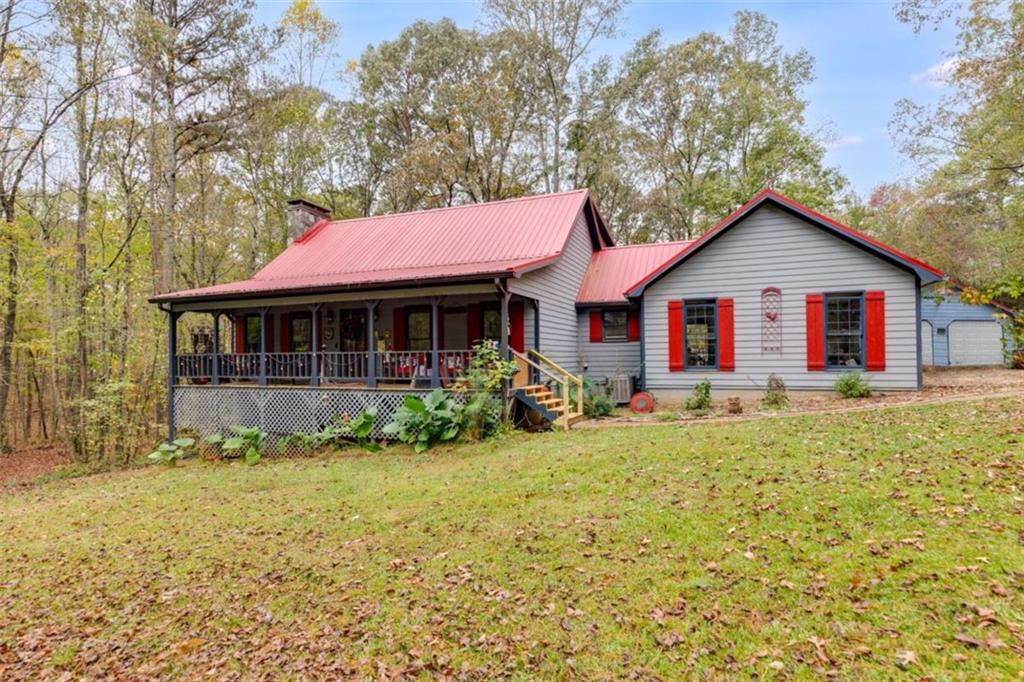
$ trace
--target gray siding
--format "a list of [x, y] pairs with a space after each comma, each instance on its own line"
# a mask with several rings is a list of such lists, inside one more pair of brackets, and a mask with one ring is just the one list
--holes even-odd
[[[706, 376], [716, 389], [746, 389], [763, 388], [770, 373], [780, 374], [791, 389], [830, 390], [838, 374], [832, 371], [808, 372], [806, 368], [806, 293], [876, 290], [885, 290], [886, 336], [886, 371], [871, 373], [872, 386], [881, 389], [918, 389], [917, 291], [915, 277], [850, 244], [773, 207], [763, 207], [647, 289], [644, 304], [644, 334], [647, 387], [653, 391], [687, 389]], [[668, 300], [731, 297], [735, 300], [735, 372], [668, 371], [667, 304]], [[782, 290], [782, 353], [761, 353], [761, 290], [774, 285]]]
[[[556, 261], [549, 265], [510, 281], [509, 287], [512, 292], [535, 300], [539, 303], [540, 329], [539, 350], [555, 362], [572, 372], [579, 372], [579, 355], [577, 313], [575, 302], [592, 254], [593, 249], [585, 216], [581, 210], [562, 255]], [[527, 302], [525, 319], [527, 347], [533, 347], [534, 323], [532, 305]]]
[[640, 342], [612, 342], [592, 343], [589, 339], [589, 311], [584, 311], [579, 314], [577, 323], [579, 336], [580, 362], [585, 374], [592, 379], [600, 381], [614, 374], [623, 373], [631, 375], [640, 375], [641, 353]]
[[922, 298], [921, 321], [932, 325], [933, 361], [935, 365], [950, 365], [948, 328], [954, 321], [989, 321], [996, 320], [1000, 310], [994, 306], [963, 303], [955, 292], [948, 292], [936, 298], [934, 292], [926, 291]]

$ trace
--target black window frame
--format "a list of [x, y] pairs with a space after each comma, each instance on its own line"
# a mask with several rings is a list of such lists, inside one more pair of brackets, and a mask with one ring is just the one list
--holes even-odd
[[[824, 328], [823, 332], [825, 363], [826, 369], [830, 371], [864, 371], [866, 364], [866, 342], [865, 297], [863, 291], [855, 292], [836, 292], [824, 294], [823, 313], [823, 322]], [[859, 329], [856, 334], [844, 333], [840, 336], [847, 338], [857, 338], [859, 345], [859, 357], [857, 365], [843, 364], [836, 364], [831, 361], [830, 342], [830, 336], [839, 336], [840, 334], [830, 334], [829, 316], [829, 307], [831, 302], [852, 301], [854, 300], [858, 302]]]
[[[494, 302], [480, 303], [480, 316], [477, 342], [481, 342], [485, 341], [497, 344], [501, 342], [501, 308], [499, 303]], [[496, 316], [498, 334], [495, 336], [491, 336], [487, 334], [487, 317], [489, 313]]]
[[[719, 346], [718, 301], [716, 297], [707, 299], [701, 299], [685, 300], [683, 306], [683, 355], [684, 369], [692, 369], [704, 371], [718, 371], [720, 357]], [[710, 318], [712, 325], [711, 343], [707, 344], [713, 355], [714, 362], [710, 364], [692, 364], [690, 358], [690, 350], [688, 329], [690, 322], [691, 308], [710, 308], [711, 312]]]
[[[308, 353], [312, 352], [313, 342], [313, 317], [311, 313], [307, 312], [295, 312], [289, 314], [289, 352], [294, 353]], [[301, 350], [297, 349], [296, 338], [296, 322], [303, 321], [308, 322], [308, 348]]]
[[[260, 341], [263, 334], [261, 319], [261, 315], [249, 314], [244, 316], [245, 331], [244, 342], [244, 347], [239, 351], [243, 353], [259, 353], [261, 349]], [[255, 332], [255, 339], [251, 338], [252, 332]], [[254, 320], [256, 325], [251, 325]]]
[[[431, 308], [424, 306], [407, 307], [405, 313], [406, 319], [405, 330], [405, 347], [406, 351], [424, 352], [432, 350], [433, 339], [432, 338], [432, 331]], [[412, 317], [418, 314], [425, 314], [427, 321], [427, 333], [426, 337], [415, 337], [411, 336], [412, 328]], [[426, 348], [413, 348], [413, 342], [414, 338], [418, 341], [426, 341]]]
[[[629, 342], [629, 311], [625, 309], [605, 309], [600, 311], [601, 315], [601, 322], [602, 342], [613, 343]], [[621, 335], [610, 335], [608, 332], [609, 325], [608, 320], [609, 315], [622, 315], [622, 331]]]

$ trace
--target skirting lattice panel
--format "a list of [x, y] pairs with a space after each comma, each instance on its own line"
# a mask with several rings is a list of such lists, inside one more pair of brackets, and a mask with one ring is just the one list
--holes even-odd
[[[231, 426], [259, 427], [275, 441], [280, 437], [298, 433], [312, 434], [320, 432], [338, 416], [354, 418], [368, 408], [377, 407], [377, 417], [371, 437], [375, 439], [387, 439], [382, 430], [409, 394], [426, 396], [430, 390], [386, 390], [338, 388], [234, 386], [177, 386], [172, 390], [176, 428], [203, 437], [215, 433], [223, 433]], [[465, 395], [451, 394], [456, 401], [463, 402]]]

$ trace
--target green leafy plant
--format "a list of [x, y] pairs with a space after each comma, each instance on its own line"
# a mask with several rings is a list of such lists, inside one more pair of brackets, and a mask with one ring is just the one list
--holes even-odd
[[707, 413], [710, 409], [712, 405], [711, 390], [711, 383], [709, 379], [705, 378], [694, 387], [693, 395], [685, 401], [685, 409], [699, 416]]
[[163, 443], [157, 446], [156, 450], [148, 455], [148, 459], [155, 462], [159, 462], [167, 466], [175, 466], [178, 460], [190, 453], [195, 444], [195, 440], [187, 437], [183, 437], [174, 440], [168, 443]]
[[786, 385], [782, 377], [772, 372], [768, 378], [765, 392], [761, 402], [764, 407], [770, 409], [783, 409], [789, 405], [789, 399]]
[[497, 393], [504, 382], [511, 379], [517, 373], [517, 367], [514, 362], [502, 360], [499, 352], [492, 343], [483, 342], [474, 346], [474, 352], [468, 368], [462, 378], [453, 388], [454, 392], [471, 394], [463, 408], [456, 411], [459, 417], [460, 430], [467, 439], [474, 440], [481, 440], [492, 437], [501, 431], [502, 423], [502, 405]]
[[439, 443], [452, 441], [458, 436], [460, 429], [460, 416], [454, 401], [439, 388], [434, 390], [424, 398], [413, 395], [406, 396], [403, 406], [395, 413], [394, 420], [383, 428], [384, 433], [395, 435], [403, 442], [413, 445], [415, 451], [419, 453], [427, 450]]
[[869, 397], [873, 393], [868, 380], [864, 375], [859, 372], [844, 372], [834, 383], [834, 390], [844, 398], [848, 399]]
[[256, 427], [245, 427], [236, 425], [229, 428], [230, 436], [226, 438], [221, 434], [214, 434], [204, 439], [207, 443], [219, 445], [222, 451], [240, 456], [247, 465], [255, 465], [262, 459], [261, 448], [266, 435], [263, 431]]
[[597, 394], [585, 399], [584, 404], [584, 414], [589, 418], [599, 418], [609, 416], [614, 412], [615, 405], [611, 399], [605, 394]]

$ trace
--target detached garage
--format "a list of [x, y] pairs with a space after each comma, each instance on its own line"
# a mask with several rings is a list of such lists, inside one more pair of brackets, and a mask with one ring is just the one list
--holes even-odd
[[1004, 334], [1002, 322], [997, 317], [1008, 313], [996, 306], [971, 304], [961, 301], [955, 288], [941, 292], [926, 289], [922, 296], [921, 322], [922, 360], [924, 365], [1004, 365]]

